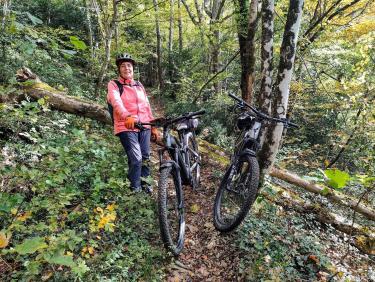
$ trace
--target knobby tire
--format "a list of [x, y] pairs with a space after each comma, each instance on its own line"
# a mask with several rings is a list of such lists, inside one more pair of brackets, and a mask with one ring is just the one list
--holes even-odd
[[[233, 230], [240, 225], [248, 213], [257, 196], [259, 181], [259, 165], [257, 159], [249, 154], [245, 154], [239, 158], [239, 159], [236, 163], [232, 163], [226, 172], [222, 180], [216, 195], [214, 205], [214, 225], [216, 229], [222, 232], [228, 232]], [[229, 218], [225, 218], [224, 214], [226, 211], [230, 214]], [[238, 206], [238, 210], [234, 209], [237, 204]], [[240, 169], [245, 171], [239, 172]], [[235, 182], [238, 178], [239, 182]], [[240, 201], [240, 205], [236, 203]]]
[[163, 242], [166, 248], [171, 251], [174, 255], [178, 255], [182, 251], [184, 243], [185, 223], [183, 201], [183, 194], [180, 180], [178, 177], [174, 166], [169, 166], [161, 168], [160, 175], [158, 193], [158, 204], [161, 235]]

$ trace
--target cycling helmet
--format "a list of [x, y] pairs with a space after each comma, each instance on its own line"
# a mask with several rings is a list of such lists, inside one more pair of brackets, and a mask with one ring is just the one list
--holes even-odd
[[118, 68], [119, 66], [122, 62], [130, 62], [134, 65], [133, 66], [135, 65], [135, 61], [133, 60], [131, 55], [127, 53], [121, 53], [116, 56], [116, 64]]

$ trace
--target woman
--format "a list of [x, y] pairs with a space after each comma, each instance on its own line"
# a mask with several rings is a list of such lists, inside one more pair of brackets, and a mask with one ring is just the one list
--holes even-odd
[[154, 119], [152, 113], [149, 101], [145, 90], [143, 86], [140, 82], [134, 80], [133, 76], [134, 74], [133, 70], [135, 62], [129, 54], [125, 53], [116, 56], [116, 63], [119, 75], [118, 80], [111, 80], [108, 84], [107, 100], [109, 105], [111, 105], [113, 109], [114, 134], [120, 138], [121, 143], [124, 148], [128, 158], [129, 169], [128, 174], [128, 178], [131, 184], [131, 189], [135, 192], [139, 192], [143, 189], [148, 193], [152, 193], [152, 187], [145, 182], [141, 181], [141, 177], [146, 179], [150, 174], [149, 164], [150, 150], [150, 138], [157, 139], [159, 134], [156, 128], [153, 128], [141, 131], [135, 127], [135, 122], [149, 122]]

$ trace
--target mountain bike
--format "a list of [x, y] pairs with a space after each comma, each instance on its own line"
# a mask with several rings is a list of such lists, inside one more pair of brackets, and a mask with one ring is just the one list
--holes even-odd
[[[163, 128], [163, 147], [158, 150], [160, 165], [160, 176], [158, 184], [158, 206], [161, 235], [165, 247], [175, 255], [177, 255], [182, 251], [184, 243], [185, 228], [184, 205], [184, 199], [182, 185], [190, 185], [194, 189], [198, 188], [200, 181], [200, 174], [201, 158], [199, 154], [195, 130], [198, 125], [198, 116], [205, 114], [204, 110], [187, 113], [175, 118], [163, 118], [157, 119], [149, 123], [138, 123], [137, 126], [150, 125]], [[171, 129], [177, 130], [178, 137], [171, 135]]]
[[282, 123], [286, 127], [298, 127], [287, 119], [271, 117], [255, 108], [232, 94], [228, 95], [237, 101], [236, 107], [245, 111], [237, 118], [237, 127], [241, 132], [236, 141], [235, 140], [234, 152], [231, 158], [231, 162], [222, 179], [218, 190], [216, 194], [213, 213], [214, 225], [216, 229], [222, 232], [228, 232], [234, 230], [241, 223], [248, 213], [258, 194], [259, 180], [259, 166], [256, 154], [260, 147], [259, 133], [263, 124], [265, 121]]

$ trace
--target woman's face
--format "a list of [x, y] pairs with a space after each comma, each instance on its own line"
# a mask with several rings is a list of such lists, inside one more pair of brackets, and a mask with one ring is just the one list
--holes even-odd
[[131, 79], [133, 79], [133, 66], [131, 62], [122, 62], [119, 67], [119, 72], [121, 77], [126, 80]]

